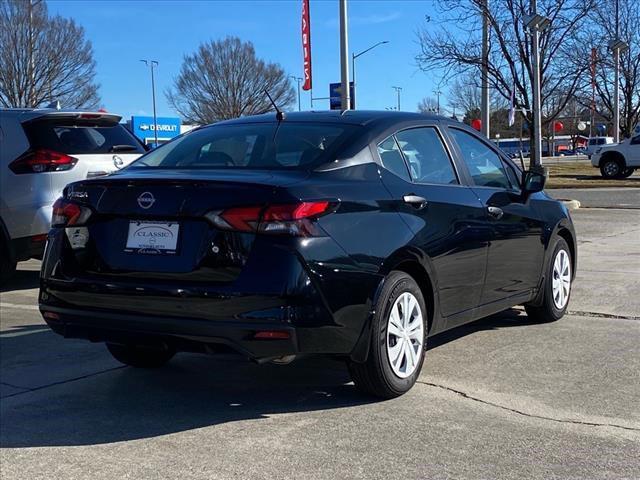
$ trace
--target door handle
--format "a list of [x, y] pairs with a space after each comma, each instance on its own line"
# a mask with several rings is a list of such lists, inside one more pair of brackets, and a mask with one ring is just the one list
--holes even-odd
[[489, 216], [497, 220], [499, 220], [503, 217], [504, 213], [502, 209], [498, 207], [492, 206], [488, 206], [487, 209]]
[[403, 201], [406, 203], [419, 210], [427, 206], [428, 201], [424, 198], [413, 194], [403, 195]]

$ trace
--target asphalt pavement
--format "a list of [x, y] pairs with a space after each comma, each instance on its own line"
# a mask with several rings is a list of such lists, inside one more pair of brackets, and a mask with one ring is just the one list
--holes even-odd
[[356, 392], [342, 363], [327, 359], [305, 359], [287, 366], [257, 365], [233, 358], [180, 354], [164, 369], [143, 371], [121, 366], [98, 344], [60, 338], [46, 328], [36, 308], [39, 262], [25, 262], [15, 280], [0, 295], [0, 479], [105, 479], [118, 478], [255, 479], [524, 478], [543, 479], [640, 478], [640, 274], [640, 213], [632, 209], [584, 208], [571, 212], [579, 235], [579, 267], [568, 314], [558, 323], [535, 325], [517, 308], [432, 338], [421, 378], [415, 388], [402, 398], [380, 402]]

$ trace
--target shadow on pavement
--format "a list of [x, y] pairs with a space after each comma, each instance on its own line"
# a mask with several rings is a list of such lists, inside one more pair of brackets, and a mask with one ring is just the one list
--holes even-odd
[[[328, 358], [304, 358], [287, 366], [259, 365], [229, 356], [217, 357], [181, 353], [165, 368], [154, 370], [140, 370], [122, 366], [111, 359], [103, 346], [75, 340], [63, 340], [49, 331], [0, 339], [3, 371], [0, 380], [21, 387], [28, 386], [19, 382], [31, 379], [33, 391], [11, 395], [2, 399], [2, 427], [0, 431], [0, 446], [9, 448], [86, 445], [99, 444], [147, 438], [247, 419], [263, 419], [276, 414], [317, 411], [355, 406], [379, 401], [359, 393], [351, 383], [344, 363]], [[432, 349], [478, 331], [524, 325], [527, 319], [515, 310], [446, 332], [430, 340]]]
[[22, 270], [18, 269], [15, 273], [6, 283], [0, 286], [0, 293], [14, 291], [31, 289], [39, 287], [39, 271], [35, 270]]

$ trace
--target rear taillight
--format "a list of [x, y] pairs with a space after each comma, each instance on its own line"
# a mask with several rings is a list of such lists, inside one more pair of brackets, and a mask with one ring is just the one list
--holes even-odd
[[272, 234], [285, 234], [305, 237], [322, 235], [322, 231], [317, 226], [314, 220], [335, 210], [335, 203], [327, 201], [317, 201], [315, 202], [302, 202], [294, 204], [274, 205], [263, 207], [256, 206], [231, 208], [221, 211], [209, 212], [206, 216], [215, 226], [221, 229], [245, 232], [256, 232]]
[[28, 152], [11, 163], [8, 167], [16, 174], [38, 173], [71, 170], [79, 159], [62, 153], [46, 149], [37, 149]]
[[71, 202], [63, 198], [59, 198], [53, 205], [52, 218], [51, 227], [63, 227], [84, 225], [92, 213], [90, 209]]

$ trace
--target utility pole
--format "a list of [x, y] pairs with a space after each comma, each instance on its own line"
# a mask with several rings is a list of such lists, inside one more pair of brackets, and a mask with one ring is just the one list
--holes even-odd
[[488, 138], [490, 138], [490, 102], [489, 81], [488, 66], [489, 44], [489, 26], [488, 3], [489, 0], [483, 0], [482, 9], [482, 58], [481, 81], [481, 132]]
[[620, 57], [620, 53], [628, 48], [627, 44], [619, 39], [619, 0], [615, 0], [615, 38], [608, 44], [613, 51], [614, 57], [614, 89], [613, 93], [614, 115], [613, 135], [615, 144], [620, 141], [620, 124], [619, 87]]
[[139, 60], [145, 63], [145, 65], [149, 66], [151, 71], [152, 98], [153, 106], [153, 125], [155, 144], [155, 148], [159, 147], [158, 146], [157, 123], [156, 108], [155, 91], [154, 68], [158, 66], [158, 62], [154, 60]]
[[440, 115], [440, 96], [442, 92], [441, 93], [440, 88], [433, 92], [435, 93], [437, 97], [437, 114]]
[[402, 87], [396, 86], [391, 87], [396, 91], [397, 95], [397, 111], [400, 111], [401, 109], [401, 103], [400, 99], [401, 95]]
[[298, 107], [298, 111], [301, 111], [301, 94], [300, 89], [301, 89], [300, 85], [303, 80], [303, 78], [290, 75], [289, 78], [290, 78], [297, 82], [297, 91]]
[[541, 157], [542, 153], [541, 89], [540, 85], [541, 81], [540, 75], [541, 71], [540, 66], [539, 41], [540, 32], [549, 27], [550, 21], [546, 17], [537, 14], [537, 4], [536, 0], [531, 0], [530, 7], [532, 12], [524, 18], [526, 26], [531, 30], [531, 50], [533, 77], [533, 97], [532, 114], [533, 118], [532, 133], [532, 150], [530, 160], [530, 169], [541, 173], [542, 169]]
[[341, 110], [350, 110], [350, 92], [348, 52], [348, 32], [347, 9], [347, 0], [339, 0], [340, 16], [340, 49], [341, 71]]

